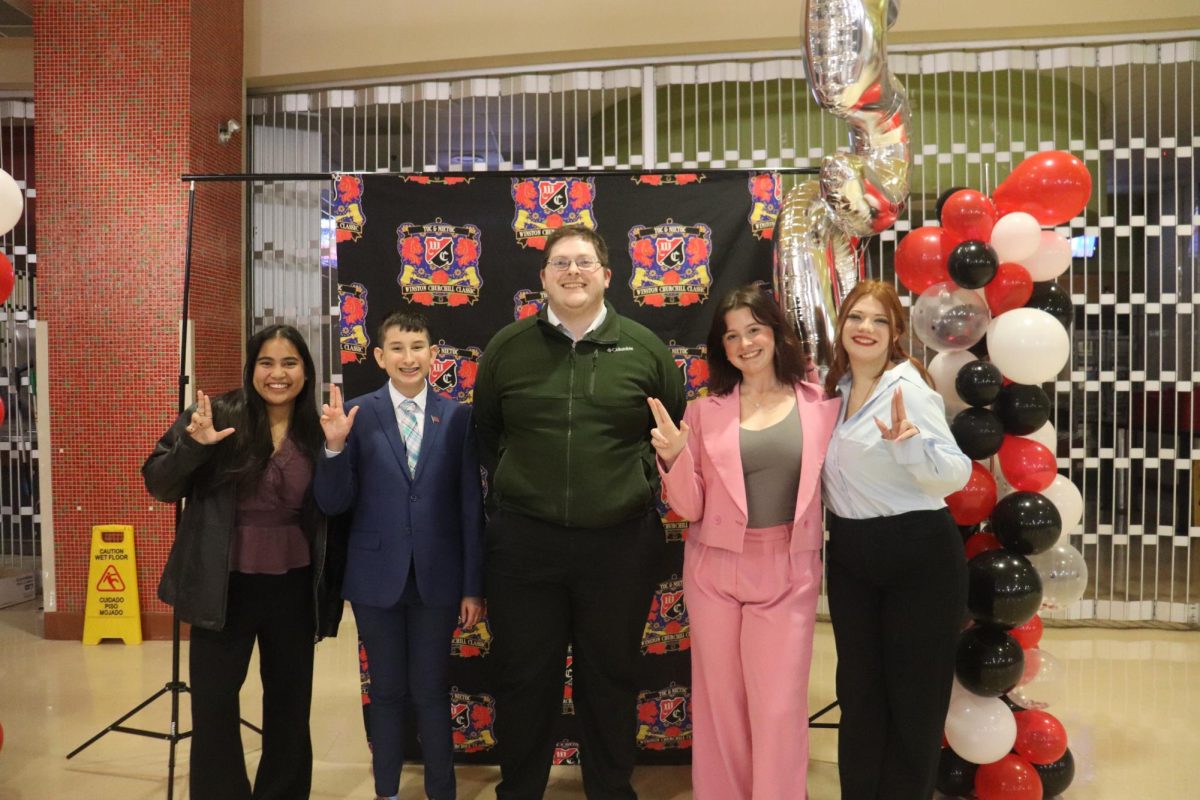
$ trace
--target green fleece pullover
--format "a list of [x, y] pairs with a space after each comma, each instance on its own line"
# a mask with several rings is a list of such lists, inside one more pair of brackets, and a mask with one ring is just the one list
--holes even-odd
[[684, 378], [666, 346], [651, 330], [608, 307], [604, 322], [577, 343], [547, 320], [546, 311], [506, 326], [493, 337], [480, 361], [474, 396], [474, 410], [483, 461], [490, 474], [489, 505], [560, 525], [589, 528], [610, 526], [637, 517], [653, 507], [660, 485], [649, 434], [654, 422], [646, 398], [658, 397], [677, 421], [685, 407]]

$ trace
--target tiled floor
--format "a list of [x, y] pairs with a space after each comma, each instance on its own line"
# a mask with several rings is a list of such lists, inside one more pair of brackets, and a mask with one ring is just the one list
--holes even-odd
[[[0, 723], [5, 731], [0, 757], [0, 800], [38, 800], [55, 797], [132, 800], [166, 797], [166, 743], [122, 734], [110, 734], [69, 762], [65, 754], [163, 685], [170, 673], [170, 644], [152, 641], [136, 647], [114, 644], [86, 647], [78, 643], [43, 641], [36, 603], [0, 610]], [[1200, 633], [1137, 630], [1047, 629], [1043, 643], [1065, 667], [1064, 697], [1054, 711], [1067, 726], [1078, 767], [1076, 783], [1064, 797], [1074, 800], [1132, 800], [1200, 797]], [[372, 788], [358, 702], [358, 682], [353, 623], [349, 616], [340, 638], [319, 645], [314, 696], [314, 798], [372, 798]], [[837, 799], [836, 732], [813, 731], [809, 786], [811, 800]], [[682, 800], [691, 797], [688, 768], [640, 768], [635, 780], [642, 800]], [[811, 698], [815, 708], [832, 698], [835, 661], [830, 627], [818, 624]], [[460, 800], [494, 797], [495, 769], [475, 767], [459, 769]], [[556, 768], [547, 798], [583, 798], [576, 768]], [[164, 698], [129, 723], [157, 730], [165, 729], [170, 714]], [[423, 798], [419, 768], [406, 768], [401, 795], [404, 800]], [[243, 695], [246, 718], [257, 719], [257, 681], [251, 677]], [[186, 798], [187, 744], [181, 745], [175, 797]], [[247, 762], [258, 760], [256, 738], [246, 734]]]

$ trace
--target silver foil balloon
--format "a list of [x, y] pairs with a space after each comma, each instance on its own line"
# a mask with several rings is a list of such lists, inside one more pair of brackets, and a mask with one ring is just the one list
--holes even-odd
[[857, 240], [879, 233], [894, 224], [908, 198], [911, 157], [909, 137], [909, 108], [903, 88], [889, 72], [886, 57], [886, 30], [898, 14], [899, 0], [806, 0], [807, 40], [805, 63], [809, 87], [820, 106], [849, 124], [850, 152], [826, 157], [819, 178], [787, 192], [776, 227], [775, 279], [777, 295], [820, 367], [827, 367], [832, 362], [834, 326], [838, 304], [858, 280], [861, 268], [856, 251]]
[[828, 367], [833, 361], [837, 310], [845, 296], [858, 280], [860, 263], [849, 237], [836, 224], [832, 212], [821, 199], [819, 182], [814, 180], [793, 187], [785, 196], [775, 227], [775, 293], [805, 347], [819, 367]]

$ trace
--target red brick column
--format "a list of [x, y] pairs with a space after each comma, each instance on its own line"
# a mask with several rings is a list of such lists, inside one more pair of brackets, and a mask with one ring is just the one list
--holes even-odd
[[[46, 638], [78, 638], [82, 631], [91, 525], [105, 523], [134, 525], [144, 632], [148, 638], [170, 637], [170, 609], [156, 599], [156, 587], [174, 534], [172, 509], [153, 500], [144, 490], [139, 466], [176, 413], [179, 336], [188, 193], [180, 174], [241, 171], [241, 134], [228, 145], [217, 144], [217, 126], [227, 118], [242, 119], [243, 0], [169, 0], [92, 3], [46, 0], [35, 5], [35, 102], [37, 110], [39, 323], [49, 339], [49, 374], [39, 377], [39, 391], [49, 391], [51, 442], [40, 456], [52, 466], [53, 498], [42, 498], [42, 507], [53, 511], [54, 586], [47, 586]], [[197, 184], [191, 317], [195, 324], [197, 385], [217, 393], [239, 385], [243, 329], [242, 187], [235, 184]]]

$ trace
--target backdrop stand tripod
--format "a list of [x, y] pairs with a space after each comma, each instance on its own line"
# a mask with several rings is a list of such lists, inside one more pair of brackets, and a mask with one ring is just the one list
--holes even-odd
[[[71, 759], [110, 732], [123, 733], [169, 741], [167, 799], [172, 800], [173, 796], [177, 743], [192, 736], [192, 731], [179, 732], [179, 699], [181, 694], [190, 692], [189, 687], [180, 677], [180, 619], [173, 609], [172, 618], [172, 665], [171, 680], [149, 697], [68, 754], [66, 758]], [[189, 194], [184, 279], [181, 320], [180, 355], [178, 379], [178, 410], [181, 415], [186, 408], [187, 370], [187, 319], [188, 321], [195, 197], [195, 181], [190, 181]], [[171, 694], [171, 714], [169, 731], [163, 732], [131, 727], [122, 724], [165, 694]], [[175, 503], [175, 529], [179, 525], [182, 503]], [[261, 729], [243, 719], [242, 724], [261, 735]]]

